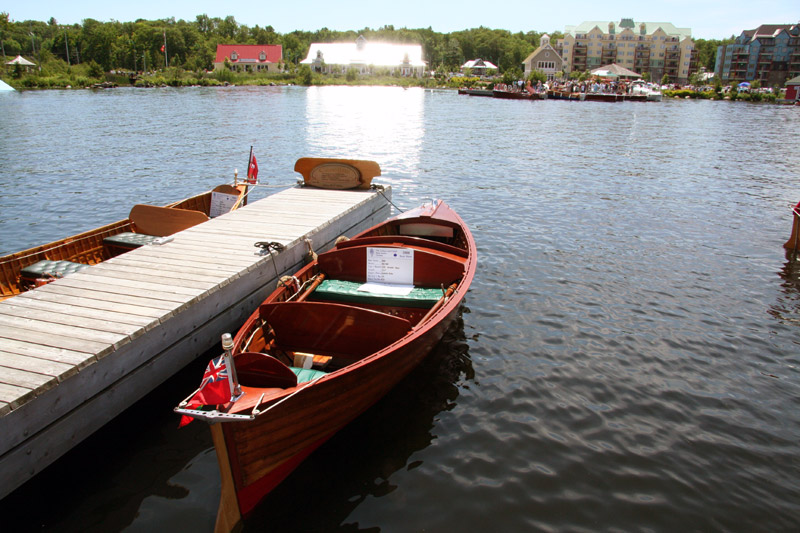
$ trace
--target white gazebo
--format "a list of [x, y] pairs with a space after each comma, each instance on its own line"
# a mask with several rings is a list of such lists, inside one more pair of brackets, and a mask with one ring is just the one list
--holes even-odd
[[36, 64], [29, 61], [24, 58], [19, 54], [17, 57], [10, 61], [5, 64], [11, 66], [19, 65], [25, 67], [28, 72], [32, 66], [36, 66]]
[[461, 71], [463, 72], [468, 69], [476, 76], [482, 76], [487, 74], [491, 71], [497, 72], [498, 67], [489, 61], [488, 61], [479, 58], [465, 62], [461, 67]]

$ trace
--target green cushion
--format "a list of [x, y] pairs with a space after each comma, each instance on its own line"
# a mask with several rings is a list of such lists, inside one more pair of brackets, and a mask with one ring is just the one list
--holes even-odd
[[20, 272], [22, 277], [34, 279], [53, 277], [59, 278], [72, 273], [88, 268], [89, 265], [62, 260], [58, 261], [48, 260], [43, 260], [23, 268]]
[[357, 290], [363, 283], [325, 279], [313, 293], [314, 300], [356, 303], [401, 307], [430, 308], [443, 296], [441, 288], [428, 288], [414, 287], [408, 295], [379, 294]]
[[104, 243], [115, 246], [127, 248], [137, 248], [151, 243], [159, 237], [144, 234], [128, 232], [124, 232], [122, 233], [104, 238]]
[[318, 379], [326, 375], [326, 372], [321, 371], [313, 369], [306, 369], [294, 367], [289, 367], [296, 375], [298, 380], [298, 384]]

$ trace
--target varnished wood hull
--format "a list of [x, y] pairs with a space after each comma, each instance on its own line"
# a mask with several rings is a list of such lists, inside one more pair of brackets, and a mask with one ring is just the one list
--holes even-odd
[[404, 341], [402, 345], [377, 356], [374, 360], [343, 373], [334, 379], [324, 380], [286, 401], [266, 416], [258, 417], [252, 422], [222, 424], [241, 513], [246, 515], [276, 486], [313, 451], [360, 414], [377, 402], [422, 361], [439, 341], [456, 316], [457, 310], [455, 305], [447, 315], [427, 329]]

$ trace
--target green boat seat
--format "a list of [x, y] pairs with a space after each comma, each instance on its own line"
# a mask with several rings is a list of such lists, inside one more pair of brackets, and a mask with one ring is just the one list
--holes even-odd
[[313, 300], [338, 302], [357, 303], [387, 306], [419, 308], [430, 309], [443, 295], [441, 288], [430, 288], [414, 287], [408, 295], [382, 294], [357, 290], [363, 283], [331, 279], [325, 279], [313, 293]]
[[54, 277], [59, 278], [83, 270], [90, 265], [62, 260], [42, 260], [38, 262], [21, 269], [20, 273], [22, 277], [30, 279], [38, 279]]
[[294, 373], [297, 377], [298, 384], [302, 383], [316, 380], [326, 375], [326, 372], [318, 370], [312, 369], [306, 369], [294, 367], [289, 367]]
[[120, 248], [133, 249], [152, 243], [160, 237], [145, 234], [129, 232], [125, 232], [107, 237], [103, 241], [106, 245]]

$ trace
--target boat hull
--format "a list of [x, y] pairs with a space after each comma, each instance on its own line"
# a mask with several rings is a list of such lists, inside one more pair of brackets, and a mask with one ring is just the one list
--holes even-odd
[[417, 366], [432, 350], [455, 319], [459, 307], [454, 305], [444, 317], [429, 328], [420, 332], [397, 348], [375, 356], [375, 360], [360, 365], [332, 379], [321, 381], [300, 394], [288, 399], [266, 416], [257, 417], [253, 422], [223, 424], [222, 429], [241, 514], [245, 516], [311, 453], [340, 430], [383, 397]]

